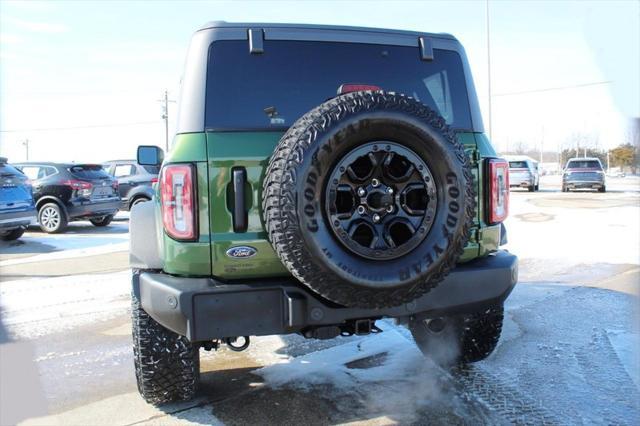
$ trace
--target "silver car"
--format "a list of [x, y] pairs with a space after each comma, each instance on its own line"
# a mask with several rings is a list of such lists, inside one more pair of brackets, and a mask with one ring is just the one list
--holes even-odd
[[563, 173], [562, 189], [563, 193], [573, 189], [593, 189], [602, 192], [606, 192], [605, 174], [601, 163], [598, 158], [571, 158], [568, 161]]
[[531, 192], [539, 190], [539, 182], [538, 163], [528, 158], [509, 158], [509, 181], [510, 187], [517, 187], [526, 188]]

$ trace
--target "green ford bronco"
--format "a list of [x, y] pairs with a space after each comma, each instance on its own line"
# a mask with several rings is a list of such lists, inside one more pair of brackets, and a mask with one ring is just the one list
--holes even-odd
[[199, 349], [217, 349], [223, 342], [235, 351], [247, 348], [250, 336], [298, 333], [306, 338], [322, 339], [379, 332], [376, 320], [393, 317], [409, 328], [423, 353], [444, 366], [483, 360], [495, 348], [502, 328], [503, 303], [517, 282], [517, 257], [498, 248], [507, 241], [503, 223], [508, 211], [508, 163], [498, 158], [484, 132], [474, 85], [462, 45], [451, 35], [349, 27], [214, 22], [203, 27], [192, 37], [183, 78], [176, 135], [167, 157], [158, 147], [138, 147], [139, 164], [163, 165], [153, 202], [137, 204], [131, 212], [132, 311], [135, 370], [139, 391], [148, 402], [157, 404], [194, 397], [199, 381]]

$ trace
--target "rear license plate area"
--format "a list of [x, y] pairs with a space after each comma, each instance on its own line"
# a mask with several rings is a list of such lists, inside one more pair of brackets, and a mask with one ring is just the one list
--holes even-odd
[[95, 198], [102, 198], [111, 196], [113, 193], [113, 189], [110, 187], [97, 187], [93, 189], [92, 197]]
[[284, 293], [278, 289], [256, 291], [241, 291], [215, 294], [197, 295], [193, 297], [194, 311], [194, 317], [199, 320], [195, 325], [195, 336], [216, 336], [217, 338], [250, 335], [267, 335], [280, 333], [284, 324]]

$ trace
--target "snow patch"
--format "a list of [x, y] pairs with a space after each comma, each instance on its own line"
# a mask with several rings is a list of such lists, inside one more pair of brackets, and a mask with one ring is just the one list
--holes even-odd
[[130, 271], [93, 275], [78, 275], [74, 276], [24, 280], [4, 282], [0, 287], [0, 307], [2, 311], [2, 321], [13, 335], [24, 338], [33, 338], [66, 330], [82, 325], [105, 320], [125, 313], [130, 305]]

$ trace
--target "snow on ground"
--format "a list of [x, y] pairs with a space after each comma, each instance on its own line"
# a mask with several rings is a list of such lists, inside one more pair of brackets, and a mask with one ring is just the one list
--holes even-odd
[[2, 312], [2, 321], [15, 337], [29, 339], [60, 332], [83, 325], [105, 320], [117, 315], [121, 315], [130, 306], [130, 271], [97, 275], [80, 275], [42, 279], [34, 279], [3, 282], [0, 288], [0, 308]]
[[[129, 250], [129, 235], [128, 214], [119, 213], [115, 220], [108, 226], [103, 228], [95, 227], [88, 221], [72, 222], [65, 233], [57, 234], [47, 234], [32, 227], [17, 241], [9, 243], [0, 242], [0, 267], [42, 261], [76, 258]], [[20, 257], [8, 258], [8, 253], [20, 253]]]
[[591, 196], [602, 196], [602, 207], [575, 208], [586, 196], [578, 193], [569, 193], [555, 196], [568, 198], [567, 207], [551, 207], [545, 204], [536, 204], [543, 194], [511, 194], [510, 207], [511, 213], [505, 224], [507, 228], [509, 243], [505, 248], [517, 254], [521, 259], [544, 260], [554, 264], [560, 263], [579, 264], [609, 263], [614, 264], [640, 264], [640, 212], [639, 199], [636, 194], [615, 194], [615, 202], [629, 204], [619, 207], [611, 208], [612, 198], [610, 194], [587, 194]]

